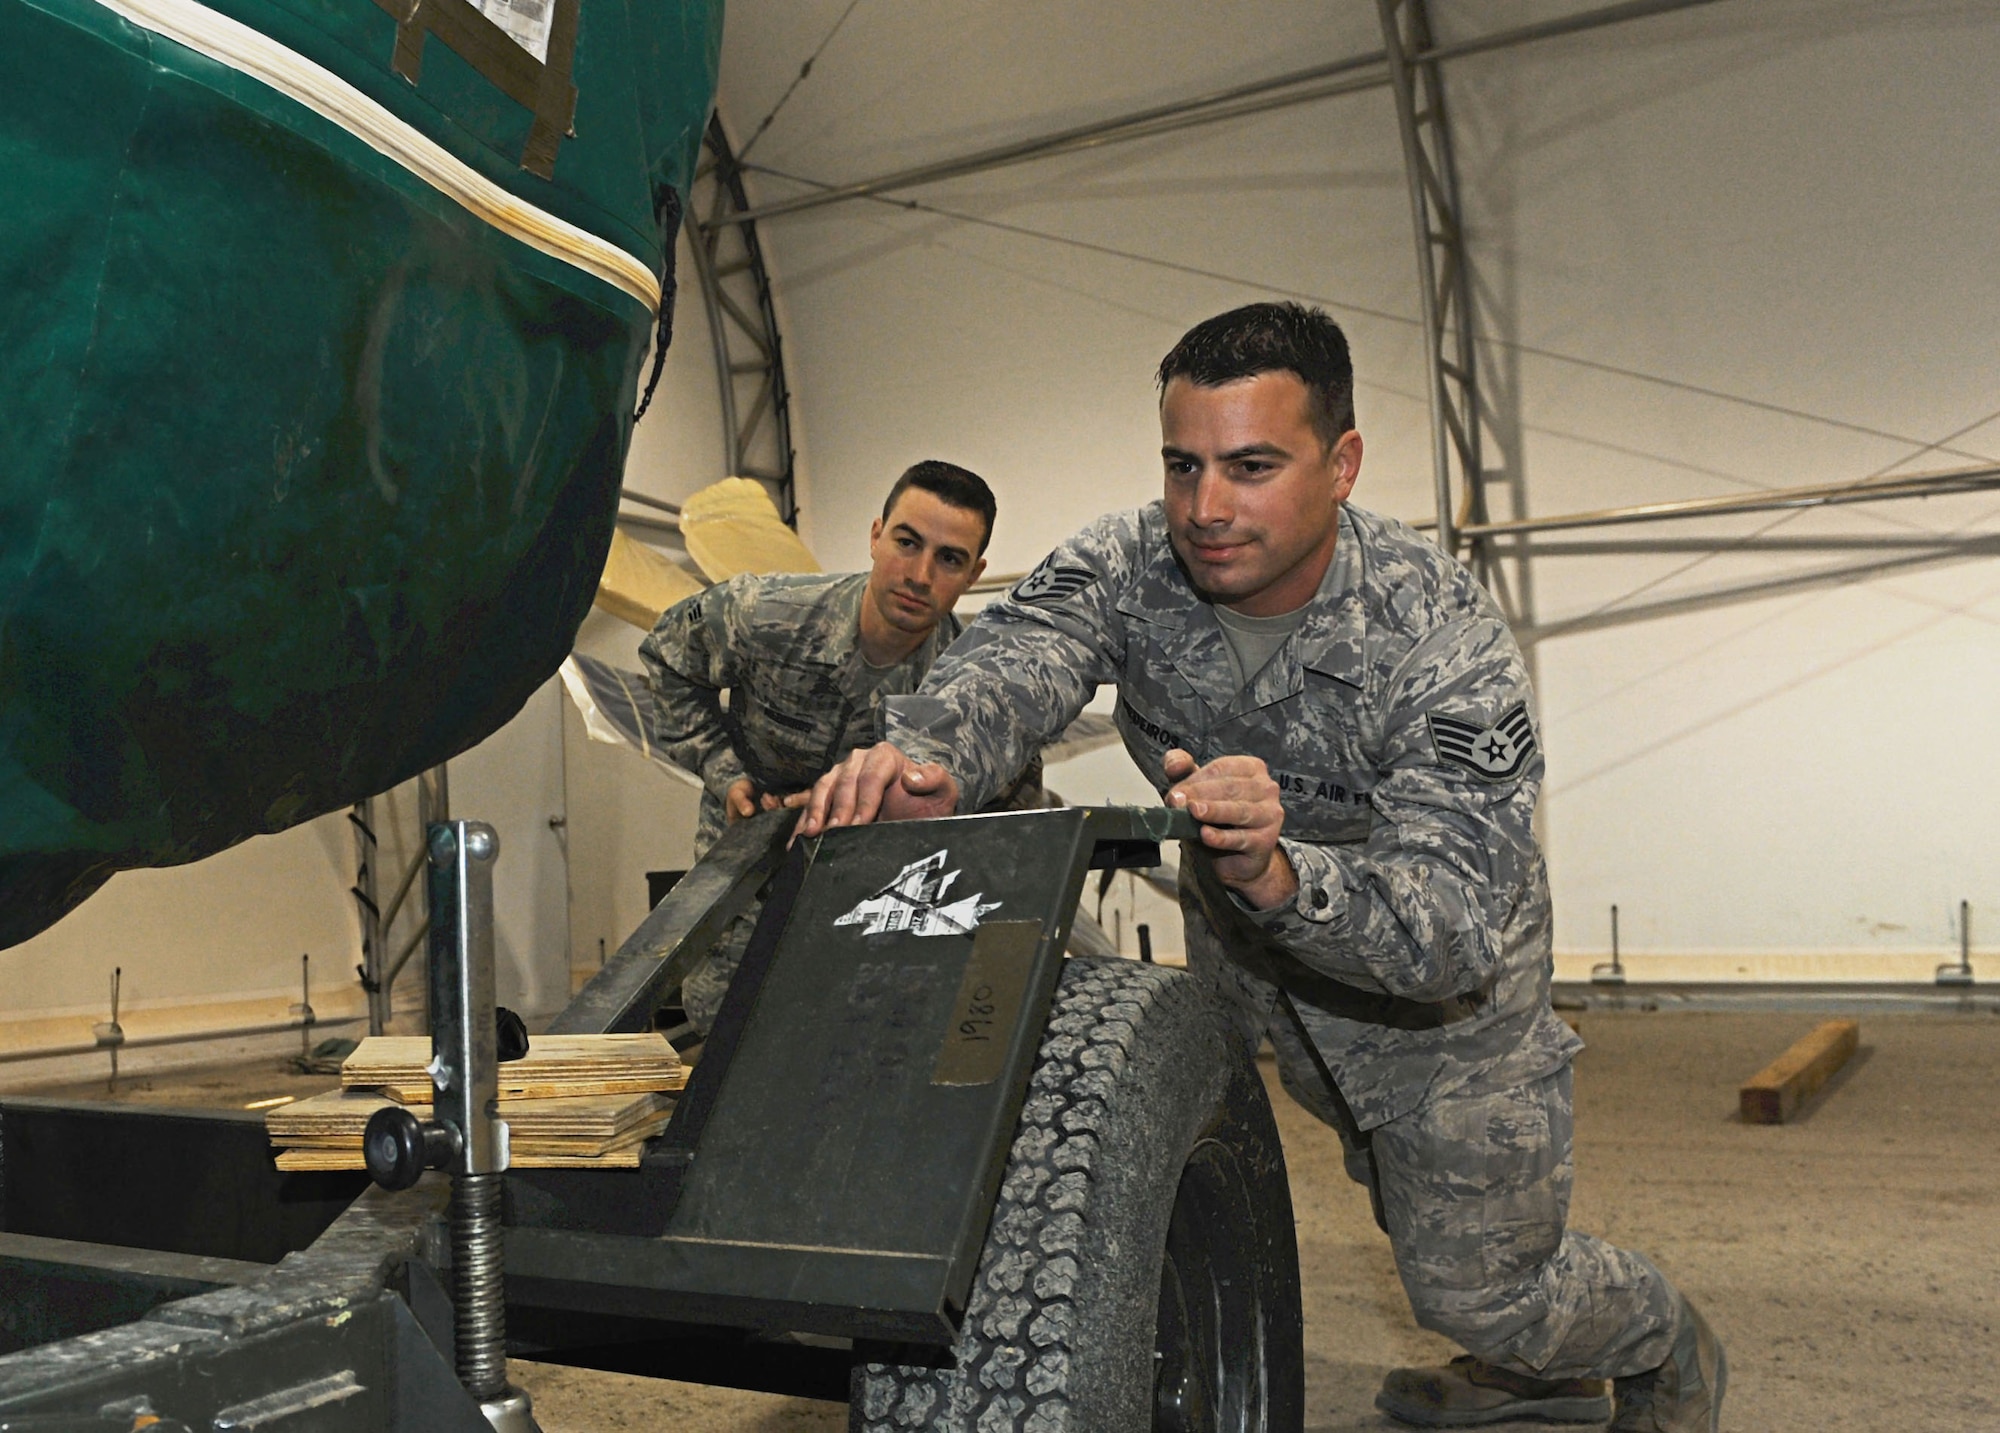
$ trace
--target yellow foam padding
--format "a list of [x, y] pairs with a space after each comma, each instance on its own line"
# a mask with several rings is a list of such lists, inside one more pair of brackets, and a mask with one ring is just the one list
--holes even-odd
[[681, 531], [690, 555], [710, 581], [719, 582], [741, 573], [815, 573], [824, 570], [794, 531], [783, 523], [765, 487], [753, 480], [733, 476], [696, 493], [682, 504]]
[[678, 602], [703, 590], [702, 584], [689, 571], [649, 546], [629, 537], [623, 530], [615, 530], [608, 559], [594, 600], [596, 606], [649, 632], [664, 611]]

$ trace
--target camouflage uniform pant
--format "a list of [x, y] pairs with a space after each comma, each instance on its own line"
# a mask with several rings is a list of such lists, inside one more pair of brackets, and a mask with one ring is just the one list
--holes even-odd
[[730, 983], [741, 963], [762, 907], [762, 901], [752, 903], [727, 930], [708, 956], [698, 963], [682, 983], [682, 1006], [697, 1031], [705, 1037], [711, 1028]]
[[1528, 1081], [1475, 1080], [1369, 1132], [1359, 1133], [1313, 1070], [1286, 1056], [1289, 1031], [1273, 1030], [1282, 1078], [1294, 1098], [1341, 1133], [1348, 1175], [1369, 1189], [1417, 1321], [1491, 1363], [1540, 1378], [1617, 1377], [1648, 1371], [1666, 1360], [1675, 1328], [1677, 1296], [1662, 1274], [1644, 1257], [1566, 1228], [1572, 1177], [1572, 1075], [1568, 1065]]

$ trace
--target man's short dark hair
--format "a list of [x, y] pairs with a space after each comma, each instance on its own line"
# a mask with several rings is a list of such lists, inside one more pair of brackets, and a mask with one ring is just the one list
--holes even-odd
[[918, 462], [904, 471], [889, 492], [882, 511], [885, 524], [899, 497], [913, 486], [932, 494], [948, 505], [977, 513], [983, 520], [983, 532], [975, 558], [983, 554], [991, 538], [997, 513], [997, 502], [985, 481], [970, 470], [941, 460], [930, 459]]
[[1340, 327], [1322, 310], [1287, 301], [1254, 303], [1211, 317], [1189, 330], [1163, 359], [1156, 377], [1162, 394], [1170, 381], [1180, 377], [1199, 387], [1215, 387], [1268, 372], [1283, 371], [1294, 373], [1307, 388], [1309, 417], [1317, 434], [1328, 448], [1355, 426], [1352, 365], [1347, 341]]

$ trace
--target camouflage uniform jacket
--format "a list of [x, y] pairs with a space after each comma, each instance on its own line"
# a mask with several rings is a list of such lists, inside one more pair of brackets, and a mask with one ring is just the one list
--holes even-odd
[[[913, 692], [938, 656], [961, 632], [961, 623], [948, 614], [912, 653], [885, 673], [867, 668], [860, 649], [860, 612], [869, 576], [866, 572], [848, 575], [740, 575], [674, 605], [639, 647], [654, 700], [654, 734], [663, 754], [704, 781], [695, 853], [704, 853], [724, 829], [724, 796], [731, 783], [747, 774], [760, 791], [784, 793], [804, 789], [854, 748], [880, 740], [878, 713], [882, 696]], [[723, 689], [730, 691], [726, 712], [719, 698]]]
[[[944, 763], [960, 783], [963, 804], [976, 809], [1021, 756], [1063, 729], [1104, 681], [1118, 684], [1117, 721], [1131, 757], [1162, 792], [1166, 750], [1180, 746], [1202, 763], [1230, 753], [1262, 757], [1279, 784], [1285, 813], [1282, 848], [1300, 880], [1297, 898], [1268, 912], [1251, 912], [1218, 885], [1202, 856], [1184, 848], [1182, 897], [1191, 967], [1237, 1010], [1247, 1037], [1270, 1025], [1291, 1086], [1311, 1108], [1343, 1097], [1356, 1125], [1370, 1130], [1487, 1071], [1523, 1079], [1561, 1067], [1580, 1044], [1549, 1008], [1552, 909], [1531, 820], [1544, 769], [1532, 723], [1528, 678], [1517, 646], [1492, 601], [1459, 565], [1402, 523], [1344, 507], [1333, 560], [1297, 631], [1240, 692], [1211, 606], [1194, 593], [1171, 551], [1161, 504], [1101, 519], [1058, 548], [1004, 599], [987, 606], [915, 695], [885, 704], [885, 736], [915, 758]], [[1309, 1051], [1273, 1013], [1283, 989], [1315, 1047]]]

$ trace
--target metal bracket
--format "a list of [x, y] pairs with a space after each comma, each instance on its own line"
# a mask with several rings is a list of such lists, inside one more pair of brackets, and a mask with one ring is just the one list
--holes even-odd
[[551, 1034], [628, 1033], [651, 1029], [654, 1013], [748, 905], [781, 862], [798, 812], [778, 809], [731, 825], [697, 866], [686, 874], [547, 1028]]

